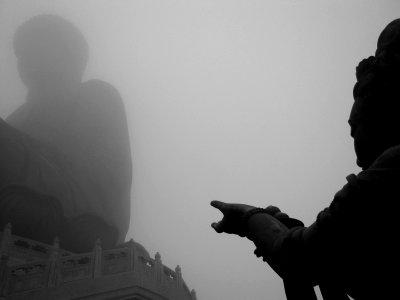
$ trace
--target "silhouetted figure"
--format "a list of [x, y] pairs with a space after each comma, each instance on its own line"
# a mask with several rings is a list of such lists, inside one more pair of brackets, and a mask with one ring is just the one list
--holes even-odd
[[284, 280], [288, 299], [315, 299], [315, 295], [308, 289], [313, 285], [320, 285], [325, 299], [347, 299], [346, 293], [355, 299], [397, 299], [399, 295], [398, 281], [399, 261], [399, 245], [400, 169], [400, 18], [389, 24], [380, 35], [375, 56], [363, 60], [357, 68], [357, 82], [354, 88], [354, 103], [349, 120], [358, 164], [363, 170], [356, 175], [352, 174], [347, 177], [347, 183], [335, 196], [330, 206], [319, 214], [315, 223], [308, 227], [296, 226], [296, 220], [290, 218], [275, 207], [271, 206], [266, 209], [259, 209], [245, 204], [229, 204], [217, 201], [210, 203], [224, 214], [223, 220], [211, 226], [219, 233], [223, 232], [245, 236], [254, 242], [257, 248], [255, 254], [263, 257]]
[[13, 233], [51, 243], [55, 235], [59, 235], [61, 247], [77, 252], [91, 251], [97, 238], [101, 238], [103, 247], [111, 247], [124, 240], [129, 224], [130, 211], [131, 159], [128, 130], [123, 102], [118, 93], [112, 86], [105, 82], [97, 80], [82, 82], [82, 78], [88, 59], [88, 46], [83, 36], [75, 26], [60, 17], [48, 15], [41, 15], [31, 19], [19, 28], [15, 34], [14, 45], [20, 77], [28, 89], [27, 101], [13, 113], [5, 122], [0, 119], [0, 205], [0, 229], [8, 222], [12, 223]]

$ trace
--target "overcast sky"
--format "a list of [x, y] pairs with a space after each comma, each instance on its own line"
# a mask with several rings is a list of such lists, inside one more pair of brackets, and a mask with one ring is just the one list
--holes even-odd
[[55, 13], [77, 24], [89, 41], [91, 52], [86, 79], [97, 78], [110, 82], [119, 90], [124, 100], [128, 116], [134, 164], [131, 223], [127, 239], [132, 237], [143, 244], [152, 255], [159, 250], [164, 264], [172, 268], [181, 265], [184, 278], [190, 288], [196, 288], [199, 300], [285, 299], [281, 281], [267, 265], [253, 255], [254, 246], [248, 241], [237, 237], [216, 234], [209, 225], [222, 216], [208, 205], [212, 199], [235, 202], [244, 202], [257, 206], [277, 205], [286, 212], [311, 224], [319, 211], [328, 206], [334, 194], [345, 182], [345, 176], [357, 170], [347, 121], [352, 101], [355, 67], [360, 60], [374, 53], [378, 35], [387, 23], [400, 16], [400, 0], [196, 0], [0, 0], [0, 117], [4, 118], [24, 101], [25, 91], [17, 76], [14, 57], [10, 45], [16, 27], [38, 13]]

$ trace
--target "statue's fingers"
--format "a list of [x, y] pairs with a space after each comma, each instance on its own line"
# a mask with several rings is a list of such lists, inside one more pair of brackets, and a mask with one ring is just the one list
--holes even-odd
[[278, 220], [281, 219], [286, 219], [290, 217], [285, 213], [281, 212], [277, 212], [277, 213], [272, 216], [278, 219]]
[[262, 255], [262, 251], [260, 249], [256, 248], [254, 251], [254, 253], [257, 257], [261, 257]]
[[211, 224], [211, 227], [218, 233], [222, 233], [224, 231], [223, 228], [223, 221], [219, 221], [221, 222], [215, 222]]
[[225, 208], [226, 208], [227, 204], [221, 201], [216, 200], [212, 200], [210, 204], [215, 208], [219, 209], [222, 212], [224, 212]]
[[273, 216], [278, 213], [281, 212], [279, 208], [275, 206], [269, 205], [271, 206], [268, 206], [265, 210], [267, 213]]

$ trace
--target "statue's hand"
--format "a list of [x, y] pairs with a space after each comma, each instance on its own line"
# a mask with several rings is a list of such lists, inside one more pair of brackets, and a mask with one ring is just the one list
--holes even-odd
[[266, 213], [272, 216], [277, 219], [290, 229], [291, 228], [300, 226], [303, 227], [304, 225], [304, 223], [297, 219], [292, 218], [288, 215], [280, 210], [278, 207], [273, 206], [269, 205], [265, 210], [265, 214]]
[[211, 206], [212, 206], [220, 210], [223, 214], [223, 218], [219, 222], [215, 222], [211, 225], [217, 233], [222, 233], [235, 234], [244, 237], [245, 235], [245, 228], [243, 228], [242, 219], [245, 214], [252, 209], [256, 208], [250, 205], [242, 204], [225, 203], [220, 201], [211, 201]]

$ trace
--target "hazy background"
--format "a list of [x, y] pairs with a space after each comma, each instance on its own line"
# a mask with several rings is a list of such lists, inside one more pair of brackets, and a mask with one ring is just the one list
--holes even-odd
[[388, 22], [400, 16], [400, 0], [362, 0], [241, 0], [179, 0], [80, 0], [0, 0], [0, 117], [4, 118], [24, 100], [25, 91], [17, 76], [14, 58], [10, 45], [15, 28], [32, 16], [41, 13], [56, 13], [75, 23], [87, 37], [91, 48], [90, 62], [85, 78], [101, 78], [115, 85], [125, 101], [129, 122], [134, 164], [131, 225], [128, 236], [144, 244], [152, 256], [159, 251], [165, 264], [173, 268], [181, 264], [184, 278], [190, 288], [196, 288], [199, 300], [285, 299], [281, 280], [267, 266], [253, 255], [254, 246], [246, 240], [231, 236], [215, 234], [209, 223], [220, 218], [220, 214], [209, 206], [210, 200], [245, 202], [258, 206], [275, 205], [310, 224], [318, 212], [329, 204], [334, 194], [345, 182], [345, 175], [357, 171], [347, 120], [352, 102], [352, 87], [355, 81], [354, 70], [359, 60], [374, 53], [377, 36]]

